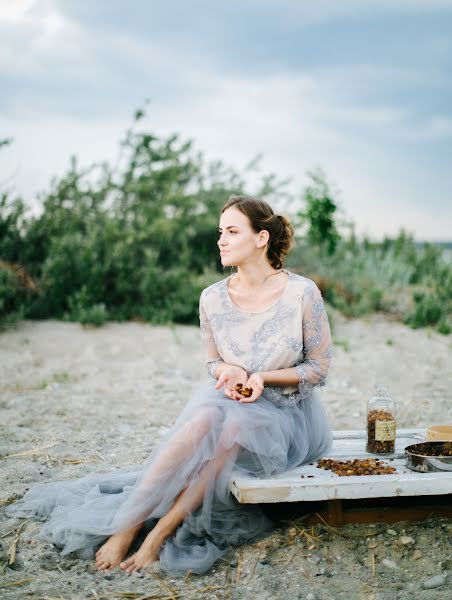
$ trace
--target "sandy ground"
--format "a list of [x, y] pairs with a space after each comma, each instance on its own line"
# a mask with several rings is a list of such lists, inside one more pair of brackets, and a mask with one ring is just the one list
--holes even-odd
[[[128, 576], [118, 569], [107, 575], [96, 570], [94, 563], [71, 556], [63, 558], [53, 546], [35, 539], [40, 524], [5, 518], [4, 503], [21, 496], [31, 483], [74, 478], [96, 471], [141, 463], [172, 423], [205, 374], [198, 328], [189, 326], [159, 327], [139, 323], [109, 324], [99, 329], [54, 321], [24, 322], [13, 330], [0, 334], [1, 481], [0, 530], [0, 597], [5, 598], [197, 598], [297, 598], [318, 599], [357, 598], [383, 600], [397, 598], [452, 598], [452, 520], [435, 517], [419, 523], [400, 522], [390, 525], [349, 525], [335, 531], [320, 525], [308, 530], [299, 519], [276, 527], [274, 533], [263, 540], [230, 550], [228, 558], [219, 562], [208, 575], [174, 579], [156, 570]], [[425, 329], [414, 331], [379, 314], [365, 319], [347, 320], [334, 312], [334, 359], [327, 386], [321, 392], [334, 429], [364, 428], [366, 404], [376, 382], [385, 382], [396, 400], [399, 427], [424, 427], [436, 423], [452, 423], [452, 336], [443, 336]], [[8, 552], [22, 523], [14, 565], [7, 566]], [[36, 454], [4, 456], [35, 449]]]

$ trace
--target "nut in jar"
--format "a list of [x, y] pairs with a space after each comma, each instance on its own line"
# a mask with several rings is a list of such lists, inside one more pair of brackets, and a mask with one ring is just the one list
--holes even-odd
[[367, 444], [366, 449], [368, 453], [385, 454], [389, 454], [395, 452], [396, 428], [395, 401], [389, 395], [384, 385], [376, 385], [377, 393], [368, 401], [367, 412]]

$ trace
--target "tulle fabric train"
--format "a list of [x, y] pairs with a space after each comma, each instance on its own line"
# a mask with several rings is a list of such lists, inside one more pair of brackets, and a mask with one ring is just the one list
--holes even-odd
[[150, 528], [170, 509], [178, 495], [184, 490], [189, 494], [202, 484], [202, 504], [187, 515], [172, 537], [165, 542], [160, 552], [160, 567], [170, 575], [183, 575], [189, 570], [198, 574], [206, 573], [216, 561], [227, 552], [228, 545], [237, 545], [257, 538], [271, 529], [273, 524], [258, 505], [241, 505], [230, 493], [229, 484], [233, 470], [256, 477], [267, 477], [321, 457], [331, 448], [332, 434], [318, 389], [294, 406], [278, 406], [267, 398], [265, 390], [257, 402], [241, 404], [226, 397], [223, 390], [215, 390], [215, 381], [209, 380], [197, 390], [181, 412], [172, 428], [168, 431], [153, 450], [143, 467], [90, 475], [80, 479], [33, 485], [22, 499], [6, 508], [10, 516], [34, 518], [45, 521], [39, 536], [52, 542], [66, 554], [77, 551], [82, 558], [91, 558], [100, 544], [113, 533], [141, 522]]

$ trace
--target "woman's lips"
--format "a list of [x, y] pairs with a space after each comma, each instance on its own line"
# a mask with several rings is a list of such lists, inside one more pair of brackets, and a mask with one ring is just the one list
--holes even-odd
[[221, 256], [222, 255], [227, 253], [230, 251], [220, 251]]

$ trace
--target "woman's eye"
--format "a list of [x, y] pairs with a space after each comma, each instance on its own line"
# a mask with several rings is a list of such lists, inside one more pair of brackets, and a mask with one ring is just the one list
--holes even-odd
[[[236, 234], [239, 232], [235, 231], [228, 231], [230, 232], [225, 232], [228, 233], [232, 234]], [[218, 232], [217, 237], [218, 235], [218, 239], [221, 238], [222, 234], [222, 232]]]

